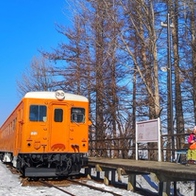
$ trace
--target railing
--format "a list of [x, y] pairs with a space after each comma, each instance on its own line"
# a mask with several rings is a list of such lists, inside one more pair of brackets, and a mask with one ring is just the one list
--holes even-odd
[[[112, 158], [114, 158], [135, 159], [135, 138], [133, 137], [119, 137], [121, 138], [116, 138], [94, 139], [90, 139], [89, 144], [89, 156], [96, 156]], [[181, 133], [183, 134], [166, 135], [162, 135], [161, 138], [162, 145], [161, 146], [162, 156], [162, 160], [165, 161], [171, 162], [175, 158], [176, 160], [176, 152], [183, 149], [187, 149], [188, 147], [187, 138], [189, 134], [187, 133]], [[144, 144], [139, 144], [138, 147], [139, 152], [138, 153], [139, 157], [137, 158], [142, 159], [153, 160], [157, 160], [158, 154], [158, 150], [157, 143], [146, 143]], [[174, 143], [176, 144], [172, 145], [172, 141], [176, 142]], [[175, 157], [172, 157], [172, 154], [175, 154]], [[175, 146], [174, 150], [171, 146]]]

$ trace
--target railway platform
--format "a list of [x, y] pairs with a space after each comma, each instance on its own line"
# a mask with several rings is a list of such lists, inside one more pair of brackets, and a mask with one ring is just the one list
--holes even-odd
[[[115, 183], [115, 178], [116, 172], [118, 175], [118, 181], [121, 175], [128, 175], [127, 190], [132, 190], [132, 191], [136, 190], [136, 175], [151, 174], [155, 175], [158, 182], [158, 191], [157, 195], [162, 196], [169, 196], [171, 188], [171, 182], [173, 182], [174, 196], [177, 192], [176, 182], [181, 181], [194, 181], [196, 185], [196, 165], [191, 165], [181, 164], [166, 162], [151, 161], [143, 160], [119, 159], [115, 159], [96, 157], [89, 157], [89, 161], [88, 166], [85, 171], [87, 174], [91, 175], [91, 168], [95, 168], [98, 176], [100, 171], [104, 171], [104, 181], [107, 185], [107, 183], [111, 183], [111, 184]], [[111, 179], [109, 179], [109, 172], [111, 172]], [[196, 189], [195, 194], [196, 195]]]

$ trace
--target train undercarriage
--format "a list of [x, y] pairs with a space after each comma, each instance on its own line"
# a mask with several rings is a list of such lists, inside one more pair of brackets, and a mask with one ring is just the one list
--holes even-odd
[[75, 154], [67, 153], [37, 154], [20, 154], [16, 157], [13, 157], [8, 153], [4, 154], [0, 154], [0, 160], [3, 162], [9, 162], [9, 159], [13, 164], [13, 165], [23, 176], [32, 178], [35, 177], [64, 177], [74, 175], [76, 175], [80, 173], [81, 168], [86, 166], [88, 162], [88, 158], [83, 154], [79, 153]]

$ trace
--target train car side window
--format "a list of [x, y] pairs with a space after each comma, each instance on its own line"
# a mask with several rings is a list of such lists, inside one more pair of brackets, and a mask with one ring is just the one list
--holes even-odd
[[55, 109], [54, 112], [54, 121], [57, 122], [62, 122], [63, 120], [63, 110], [61, 109]]
[[85, 121], [85, 109], [83, 108], [72, 108], [71, 111], [71, 122], [82, 123]]
[[32, 121], [40, 122], [44, 122], [46, 121], [46, 117], [47, 109], [45, 105], [31, 105], [30, 107], [30, 111], [29, 120]]

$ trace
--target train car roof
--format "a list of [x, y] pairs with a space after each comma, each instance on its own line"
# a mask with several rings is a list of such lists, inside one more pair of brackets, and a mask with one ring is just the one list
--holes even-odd
[[65, 91], [59, 90], [54, 92], [52, 91], [41, 91], [33, 92], [29, 92], [25, 94], [24, 98], [47, 99], [51, 99], [66, 100], [81, 101], [88, 102], [88, 99], [85, 97], [80, 95], [68, 93], [63, 92]]

